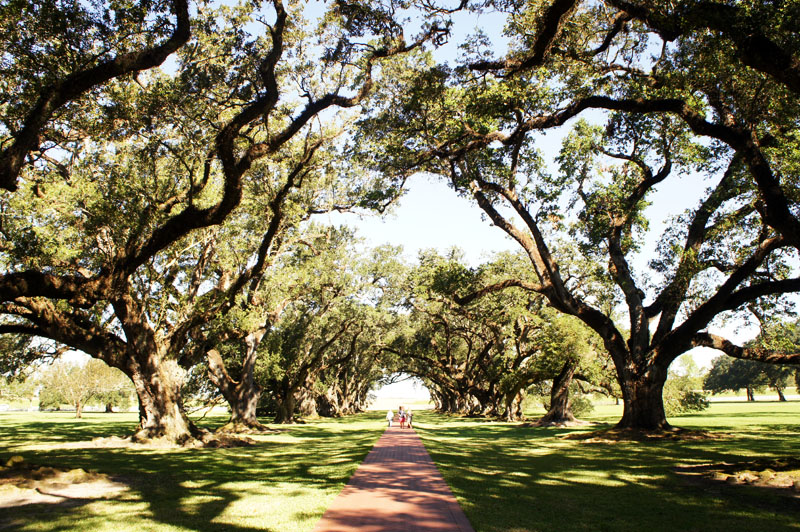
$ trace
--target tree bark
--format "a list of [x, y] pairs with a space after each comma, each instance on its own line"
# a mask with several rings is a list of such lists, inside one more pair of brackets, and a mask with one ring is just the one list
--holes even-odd
[[75, 404], [76, 410], [76, 418], [82, 418], [82, 416], [83, 406], [84, 406], [82, 401], [78, 400]]
[[279, 424], [290, 423], [294, 422], [294, 415], [296, 407], [296, 399], [293, 393], [288, 393], [278, 401], [276, 414], [274, 422]]
[[629, 376], [620, 382], [623, 396], [623, 416], [615, 428], [655, 431], [670, 429], [670, 425], [667, 421], [663, 401], [663, 389], [667, 376], [667, 369], [653, 366], [641, 376]]
[[318, 415], [326, 417], [341, 417], [348, 414], [353, 413], [358, 409], [354, 406], [356, 401], [345, 393], [338, 384], [334, 384], [325, 391], [325, 393], [316, 397], [316, 408]]
[[174, 361], [169, 360], [158, 362], [157, 357], [152, 356], [137, 364], [133, 364], [134, 370], [131, 375], [139, 402], [140, 412], [140, 421], [139, 426], [132, 439], [139, 442], [162, 438], [175, 443], [183, 445], [201, 436], [202, 432], [189, 419], [182, 404], [181, 391], [182, 380], [180, 376], [180, 369]]
[[[208, 364], [208, 375], [213, 384], [218, 388], [229, 405], [231, 412], [230, 420], [218, 430], [221, 432], [245, 432], [253, 430], [263, 430], [267, 428], [257, 420], [257, 408], [263, 389], [255, 380], [252, 369], [255, 361], [255, 347], [251, 348], [248, 342], [248, 354], [240, 380], [236, 381], [228, 373], [220, 353], [215, 348], [206, 353]], [[251, 357], [253, 364], [249, 364]]]
[[257, 416], [257, 408], [262, 392], [262, 388], [255, 383], [248, 385], [241, 380], [233, 390], [234, 394], [230, 399], [226, 396], [231, 409], [231, 415], [229, 421], [221, 430], [231, 432], [236, 432], [244, 430], [264, 430], [268, 428], [258, 421]]
[[508, 422], [519, 421], [522, 419], [521, 405], [522, 401], [522, 396], [519, 390], [506, 395], [504, 407], [504, 420]]
[[571, 411], [571, 406], [569, 394], [569, 387], [572, 382], [575, 373], [577, 369], [577, 364], [573, 361], [567, 361], [562, 368], [558, 375], [554, 378], [550, 396], [550, 405], [548, 411], [537, 423], [543, 425], [561, 424], [575, 421], [575, 418]]
[[458, 401], [454, 394], [447, 393], [444, 398], [444, 402], [445, 412], [454, 414], [459, 412]]
[[319, 417], [317, 409], [316, 394], [311, 391], [306, 385], [300, 389], [297, 395], [298, 399], [296, 402], [296, 411], [300, 417]]

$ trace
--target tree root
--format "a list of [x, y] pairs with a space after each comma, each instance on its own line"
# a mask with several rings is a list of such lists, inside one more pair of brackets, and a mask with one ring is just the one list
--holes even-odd
[[543, 417], [534, 422], [526, 424], [526, 426], [541, 427], [566, 427], [589, 426], [594, 424], [590, 422], [581, 420], [574, 417], [562, 419], [547, 419]]
[[697, 482], [729, 486], [744, 485], [760, 487], [781, 488], [788, 490], [796, 497], [800, 497], [800, 460], [791, 456], [777, 459], [760, 459], [748, 462], [727, 463], [726, 462], [696, 465], [683, 465], [673, 468], [677, 474]]
[[281, 432], [280, 430], [271, 428], [259, 422], [254, 423], [234, 422], [229, 422], [215, 430], [216, 435], [226, 434], [268, 434]]
[[171, 447], [196, 448], [224, 448], [246, 446], [256, 444], [254, 440], [246, 437], [228, 433], [213, 433], [207, 430], [192, 427], [191, 433], [187, 434], [183, 433], [175, 435], [166, 434], [162, 431], [158, 431], [152, 428], [140, 429], [129, 438], [132, 444], [148, 447], [167, 448]]

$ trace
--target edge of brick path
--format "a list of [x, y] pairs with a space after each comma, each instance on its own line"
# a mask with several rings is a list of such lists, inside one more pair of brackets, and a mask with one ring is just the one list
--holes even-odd
[[425, 448], [420, 438], [413, 429], [402, 429], [395, 423], [383, 433], [365, 459], [316, 525], [313, 532], [340, 532], [357, 530], [363, 532], [475, 532], [444, 479]]

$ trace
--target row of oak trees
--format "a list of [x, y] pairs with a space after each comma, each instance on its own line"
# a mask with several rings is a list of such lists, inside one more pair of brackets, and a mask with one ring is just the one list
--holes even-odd
[[[264, 341], [287, 342], [310, 326], [324, 341], [304, 344], [310, 354], [355, 334], [363, 320], [310, 323], [336, 286], [306, 308], [289, 306], [294, 279], [281, 280], [279, 263], [306, 243], [305, 228], [315, 214], [356, 209], [385, 210], [401, 193], [407, 177], [418, 171], [433, 172], [482, 208], [489, 220], [517, 242], [527, 258], [527, 272], [481, 286], [460, 285], [449, 298], [465, 309], [493, 293], [513, 287], [542, 296], [550, 307], [591, 329], [611, 359], [624, 404], [622, 428], [667, 429], [662, 393], [671, 362], [689, 349], [704, 345], [734, 357], [797, 364], [800, 354], [737, 345], [708, 329], [720, 315], [779, 312], [800, 287], [795, 267], [800, 239], [797, 132], [799, 80], [798, 6], [790, 2], [503, 0], [447, 2], [385, 0], [380, 2], [337, 1], [314, 7], [275, 0], [223, 6], [202, 1], [74, 3], [43, 1], [4, 3], [0, 17], [4, 35], [0, 158], [1, 216], [0, 333], [41, 338], [85, 352], [122, 370], [134, 382], [140, 406], [139, 438], [165, 437], [179, 441], [207, 437], [190, 422], [181, 406], [182, 369], [205, 363], [210, 378], [233, 407], [232, 424], [251, 422], [258, 350]], [[705, 181], [707, 189], [671, 219], [647, 268], [632, 261], [648, 231], [647, 207], [656, 190], [678, 178]], [[464, 40], [455, 66], [441, 52], [467, 14], [490, 11], [505, 20], [503, 47], [482, 31]], [[563, 131], [562, 149], [551, 165], [538, 148], [544, 132]], [[277, 316], [296, 311], [296, 331], [273, 338]], [[504, 369], [497, 388], [515, 389], [514, 364]], [[461, 401], [444, 385], [437, 392], [441, 402]], [[230, 366], [230, 352], [240, 353], [241, 361]], [[514, 331], [522, 348], [530, 337]], [[323, 372], [316, 361], [306, 371]]]

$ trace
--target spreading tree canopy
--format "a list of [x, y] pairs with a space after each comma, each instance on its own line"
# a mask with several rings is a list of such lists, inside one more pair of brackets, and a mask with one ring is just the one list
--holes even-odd
[[[202, 435], [184, 413], [180, 391], [186, 369], [201, 365], [232, 406], [232, 422], [254, 425], [260, 387], [255, 374], [263, 338], [285, 359], [271, 379], [273, 396], [291, 404], [304, 396], [327, 397], [328, 409], [362, 401], [364, 387], [353, 382], [346, 393], [334, 375], [373, 377], [367, 366], [379, 352], [398, 368], [397, 342], [430, 368], [439, 366], [440, 397], [458, 389], [458, 408], [501, 409], [512, 418], [522, 390], [539, 370], [531, 361], [542, 353], [578, 350], [567, 338], [541, 337], [525, 321], [533, 297], [568, 316], [557, 329], [591, 328], [613, 361], [625, 407], [621, 427], [668, 428], [661, 394], [672, 362], [692, 347], [711, 347], [733, 357], [771, 363], [800, 364], [800, 353], [773, 342], [740, 346], [709, 330], [719, 316], [782, 311], [791, 305], [785, 295], [800, 290], [796, 259], [800, 244], [800, 153], [797, 148], [800, 83], [800, 6], [785, 2], [491, 0], [441, 7], [427, 0], [335, 1], [315, 11], [300, 2], [265, 1], [236, 4], [172, 2], [36, 2], [6, 2], [0, 9], [4, 41], [0, 94], [0, 317], [0, 332], [24, 343], [33, 335], [47, 340], [24, 353], [48, 356], [68, 345], [124, 371], [134, 383], [140, 404], [139, 436], [186, 441]], [[353, 297], [333, 298], [318, 274], [302, 298], [285, 297], [271, 276], [281, 254], [297, 253], [303, 225], [312, 214], [358, 207], [382, 209], [398, 195], [408, 175], [421, 170], [442, 176], [522, 248], [529, 272], [505, 278], [432, 277], [451, 286], [443, 297], [414, 299], [403, 331], [378, 338], [389, 322], [406, 318]], [[464, 41], [457, 65], [443, 63], [423, 49], [448, 37], [451, 13], [464, 9], [503, 13], [508, 47], [500, 54], [482, 32]], [[673, 213], [646, 262], [642, 256], [655, 194], [679, 180], [703, 181], [706, 189]], [[555, 392], [579, 371], [572, 358], [556, 358]], [[560, 153], [541, 153], [543, 134], [559, 129]], [[405, 34], [405, 15], [420, 16], [416, 35]], [[16, 370], [29, 356], [4, 357], [3, 366]], [[513, 287], [507, 306], [491, 297]], [[282, 417], [290, 420], [296, 409], [284, 403]]]
[[[499, 58], [480, 33], [466, 44], [458, 66], [436, 63], [428, 56], [416, 55], [391, 91], [380, 92], [372, 117], [362, 122], [361, 155], [383, 171], [403, 175], [422, 170], [446, 177], [454, 189], [474, 199], [492, 223], [516, 241], [527, 254], [539, 290], [557, 310], [577, 317], [600, 336], [614, 363], [625, 404], [620, 427], [644, 429], [668, 428], [661, 395], [671, 362], [695, 346], [711, 347], [732, 356], [776, 363], [799, 363], [800, 354], [737, 345], [707, 329], [717, 316], [742, 311], [749, 305], [773, 305], [788, 302], [782, 295], [800, 290], [796, 267], [800, 238], [798, 213], [797, 88], [798, 57], [797, 6], [783, 3], [722, 5], [710, 2], [586, 2], [560, 1], [484, 2], [482, 8], [507, 12], [508, 53]], [[658, 253], [646, 267], [636, 257], [648, 229], [648, 205], [655, 191], [680, 179], [704, 180], [708, 187], [686, 211], [677, 211], [660, 237]], [[563, 235], [568, 235], [615, 286], [615, 295], [627, 314], [622, 326], [595, 296], [587, 293], [558, 256]], [[538, 150], [543, 133], [568, 125], [558, 160], [548, 159]]]
[[[3, 23], [24, 33], [3, 56], [13, 75], [4, 80], [5, 144], [6, 188], [20, 188], [0, 198], [3, 215], [0, 285], [0, 332], [40, 336], [83, 351], [125, 372], [134, 381], [140, 404], [139, 438], [165, 437], [182, 443], [201, 435], [186, 416], [181, 402], [182, 363], [192, 363], [198, 345], [208, 347], [202, 329], [207, 317], [232, 306], [246, 287], [252, 297], [286, 228], [303, 216], [291, 210], [317, 205], [338, 208], [337, 179], [348, 181], [349, 190], [361, 190], [356, 202], [370, 207], [389, 201], [397, 189], [389, 184], [378, 188], [331, 160], [348, 112], [354, 112], [381, 77], [382, 64], [447, 33], [435, 15], [421, 27], [418, 35], [407, 37], [397, 19], [395, 2], [327, 5], [319, 20], [306, 20], [303, 5], [274, 1], [215, 6], [200, 3], [189, 17], [185, 3], [174, 2], [173, 13], [148, 1], [134, 8], [114, 4], [106, 11], [76, 3], [10, 4]], [[242, 232], [233, 235], [213, 229], [235, 216]], [[26, 24], [40, 15], [39, 32], [26, 33]], [[169, 69], [152, 69], [174, 51]], [[301, 201], [304, 193], [315, 198], [328, 195], [328, 202]], [[36, 102], [47, 100], [51, 113], [39, 112]], [[218, 238], [227, 238], [230, 248], [222, 251]], [[103, 71], [87, 84], [82, 76]], [[149, 59], [133, 62], [140, 51]]]

